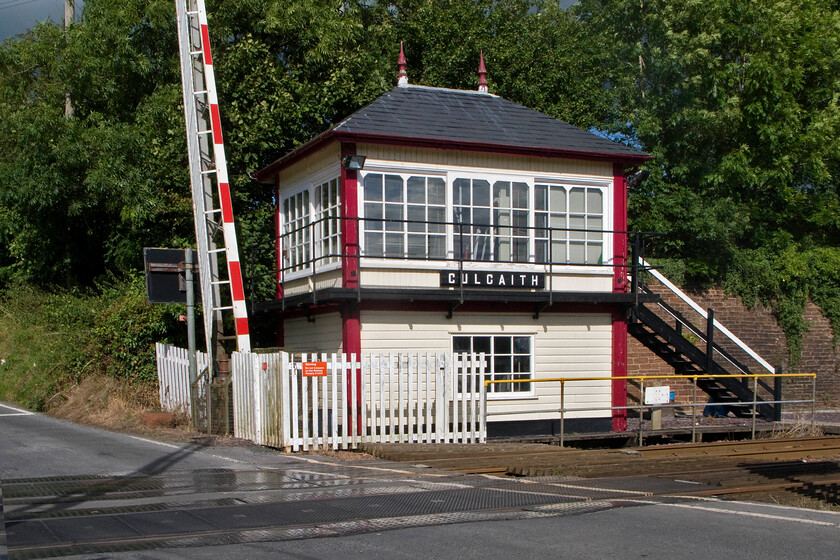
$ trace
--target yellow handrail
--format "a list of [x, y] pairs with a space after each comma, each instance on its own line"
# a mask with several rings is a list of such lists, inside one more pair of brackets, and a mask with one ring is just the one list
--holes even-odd
[[[642, 392], [645, 380], [668, 379], [684, 379], [693, 381], [694, 389], [694, 395], [690, 404], [682, 405], [692, 407], [692, 417], [696, 418], [697, 407], [703, 406], [697, 402], [697, 383], [698, 379], [753, 378], [752, 427], [752, 437], [755, 438], [756, 407], [760, 402], [771, 402], [782, 403], [799, 401], [759, 401], [757, 397], [757, 384], [759, 378], [810, 378], [812, 382], [812, 397], [810, 401], [812, 409], [812, 426], [815, 414], [816, 373], [799, 373], [771, 374], [737, 374], [715, 375], [704, 374], [684, 375], [650, 375], [628, 376], [598, 376], [576, 377], [546, 378], [539, 379], [529, 378], [525, 379], [487, 380], [483, 381], [482, 408], [486, 416], [486, 409], [487, 387], [494, 384], [560, 382], [560, 445], [564, 446], [565, 432], [565, 386], [566, 382], [596, 381], [638, 380]], [[640, 399], [639, 406], [598, 407], [598, 410], [605, 408], [609, 410], [639, 408], [640, 413], [639, 434], [639, 445], [643, 445], [643, 431], [641, 419], [641, 413], [646, 407]], [[692, 421], [692, 442], [696, 441], [696, 421]]]
[[485, 387], [494, 384], [523, 383], [557, 382], [580, 381], [592, 381], [637, 380], [641, 381], [653, 379], [685, 379], [692, 380], [706, 378], [770, 378], [801, 377], [816, 378], [816, 373], [788, 373], [786, 374], [748, 374], [710, 375], [706, 374], [686, 375], [657, 375], [623, 376], [573, 377], [551, 378], [534, 379], [484, 380]]

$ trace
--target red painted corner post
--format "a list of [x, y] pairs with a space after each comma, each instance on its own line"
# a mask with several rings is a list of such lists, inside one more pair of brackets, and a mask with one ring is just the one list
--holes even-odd
[[613, 226], [613, 261], [614, 267], [613, 292], [623, 293], [627, 291], [627, 273], [628, 239], [627, 229], [628, 225], [628, 208], [626, 178], [624, 176], [624, 166], [620, 164], [614, 164], [613, 175], [614, 175], [613, 188], [614, 215]]
[[[622, 312], [616, 310], [613, 314], [612, 323], [612, 377], [619, 378], [627, 376], [627, 322]], [[623, 407], [627, 405], [627, 379], [612, 379], [612, 407]], [[627, 409], [614, 409], [612, 414], [613, 426], [613, 431], [618, 432], [627, 431]]]
[[[356, 154], [356, 145], [352, 143], [342, 143], [340, 152], [341, 164], [340, 189], [341, 201], [342, 286], [346, 288], [357, 288], [359, 284], [359, 233], [358, 177], [356, 170], [347, 170], [343, 164], [344, 158]], [[361, 360], [361, 335], [360, 312], [356, 302], [345, 304], [342, 308], [342, 339], [343, 351], [345, 355], [355, 354], [357, 359]], [[358, 414], [355, 420], [349, 419], [348, 424], [354, 434], [361, 434], [363, 427], [361, 423], [361, 408], [363, 404], [361, 369], [357, 369], [351, 380], [356, 389], [356, 402]], [[348, 410], [352, 410], [352, 390], [347, 395]]]
[[[274, 217], [275, 237], [275, 261], [276, 265], [275, 288], [275, 295], [276, 299], [280, 299], [284, 297], [282, 286], [282, 268], [283, 264], [282, 243], [282, 226], [281, 215], [282, 205], [280, 197], [279, 184], [279, 176], [275, 178], [274, 195], [276, 203], [276, 208]], [[277, 327], [275, 343], [279, 348], [285, 346], [284, 333], [284, 320], [282, 311], [278, 311], [277, 316]]]
[[[341, 163], [341, 234], [342, 256], [342, 283], [344, 288], [357, 288], [359, 280], [359, 226], [358, 181], [357, 170], [347, 170]], [[342, 143], [340, 156], [342, 163], [347, 156], [356, 155], [356, 145], [352, 143]]]
[[[613, 188], [614, 213], [613, 228], [613, 259], [614, 265], [613, 292], [622, 293], [627, 291], [627, 263], [628, 249], [627, 245], [628, 209], [626, 180], [624, 176], [624, 165], [614, 164], [613, 173], [614, 177]], [[612, 378], [627, 377], [627, 347], [628, 347], [626, 318], [622, 312], [614, 311], [612, 323]], [[627, 379], [613, 379], [612, 384], [612, 407], [621, 407], [627, 405]], [[625, 431], [627, 427], [627, 409], [612, 410], [613, 431]]]
[[[361, 326], [359, 309], [355, 302], [350, 302], [343, 305], [341, 310], [342, 326], [342, 340], [343, 352], [346, 356], [355, 355], [356, 360], [361, 360]], [[351, 383], [356, 387], [356, 397], [357, 415], [354, 422], [349, 416], [353, 406], [352, 389], [347, 393], [348, 415], [348, 421], [347, 425], [352, 427], [351, 430], [354, 435], [362, 434], [361, 411], [364, 402], [362, 392], [362, 372], [360, 368], [347, 374], [351, 376]]]

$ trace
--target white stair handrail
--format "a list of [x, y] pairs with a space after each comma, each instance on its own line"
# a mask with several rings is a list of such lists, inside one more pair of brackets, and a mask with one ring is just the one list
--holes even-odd
[[[708, 320], [708, 314], [705, 310], [659, 272], [648, 264], [644, 259], [640, 259], [640, 265], [662, 284], [670, 290], [705, 319]], [[775, 368], [765, 360], [740, 339], [725, 327], [715, 318], [713, 322], [716, 328], [763, 367], [771, 373], [776, 373]]]

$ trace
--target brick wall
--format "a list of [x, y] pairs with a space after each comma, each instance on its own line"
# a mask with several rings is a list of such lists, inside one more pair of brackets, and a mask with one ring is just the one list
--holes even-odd
[[[704, 290], [684, 289], [685, 293], [705, 309], [710, 307], [714, 309], [716, 319], [773, 366], [783, 366], [785, 372], [797, 373], [801, 372], [817, 374], [816, 396], [817, 408], [840, 406], [840, 353], [833, 343], [832, 331], [829, 322], [814, 304], [808, 303], [804, 316], [811, 326], [803, 339], [802, 360], [792, 371], [788, 369], [786, 338], [771, 311], [761, 305], [750, 309], [739, 298], [726, 295], [719, 287]], [[674, 374], [673, 369], [631, 336], [628, 342], [628, 375], [660, 375]], [[648, 284], [651, 289], [662, 296], [664, 301], [676, 309], [704, 332], [706, 323], [702, 317], [668, 290], [653, 280]], [[784, 380], [783, 385], [783, 398], [787, 400], [811, 399], [811, 380]], [[714, 340], [753, 371], [759, 373], [766, 370], [717, 331]], [[675, 386], [678, 402], [687, 402], [691, 394], [691, 384], [687, 383]], [[662, 314], [672, 325], [674, 319]], [[698, 339], [698, 346], [703, 347], [703, 341]]]

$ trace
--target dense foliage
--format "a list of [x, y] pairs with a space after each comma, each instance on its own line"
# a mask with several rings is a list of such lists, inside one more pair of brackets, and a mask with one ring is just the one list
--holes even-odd
[[835, 1], [794, 2], [789, 0], [621, 1], [584, 0], [575, 8], [585, 29], [613, 45], [614, 63], [608, 76], [618, 118], [606, 127], [655, 155], [650, 179], [630, 195], [632, 227], [666, 234], [651, 240], [653, 255], [664, 258], [671, 272], [692, 281], [722, 284], [749, 302], [761, 301], [773, 306], [788, 337], [794, 363], [798, 357], [801, 335], [807, 327], [801, 315], [809, 297], [832, 320], [835, 336], [840, 334], [840, 222], [838, 184], [840, 161], [840, 18]]
[[[271, 296], [272, 251], [272, 201], [270, 189], [251, 182], [248, 175], [394, 86], [398, 42], [404, 39], [411, 83], [474, 89], [479, 48], [485, 52], [492, 92], [573, 123], [638, 146], [652, 154], [651, 178], [631, 193], [631, 227], [666, 234], [650, 241], [648, 252], [680, 280], [722, 284], [748, 301], [772, 304], [790, 338], [794, 360], [805, 325], [801, 311], [808, 298], [819, 304], [840, 335], [840, 211], [836, 182], [840, 157], [840, 16], [835, 2], [779, 0], [583, 0], [566, 12], [551, 2], [520, 0], [417, 0], [329, 2], [321, 0], [207, 0], [243, 261], [261, 299]], [[88, 0], [81, 21], [66, 33], [49, 22], [0, 44], [0, 285], [19, 281], [47, 288], [92, 289], [103, 276], [127, 277], [142, 266], [142, 246], [186, 246], [193, 236], [172, 0]], [[75, 117], [64, 117], [65, 91], [73, 101]]]
[[135, 274], [129, 278], [109, 281], [92, 289], [55, 289], [48, 291], [21, 284], [7, 285], [0, 293], [0, 400], [13, 401], [38, 411], [62, 401], [64, 391], [87, 375], [106, 374], [130, 384], [145, 383], [156, 379], [154, 342], [169, 343], [186, 346], [186, 327], [177, 320], [184, 307], [173, 305], [148, 306], [145, 301], [145, 286], [141, 275]]

